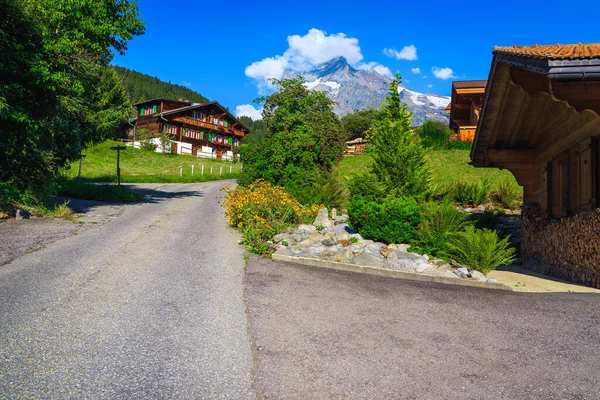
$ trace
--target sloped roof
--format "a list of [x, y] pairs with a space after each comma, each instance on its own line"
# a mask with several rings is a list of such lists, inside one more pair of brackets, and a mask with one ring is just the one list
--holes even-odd
[[452, 83], [454, 87], [458, 89], [465, 88], [485, 88], [487, 83], [487, 80], [469, 80], [467, 81], [453, 81]]
[[600, 43], [586, 44], [579, 43], [577, 44], [566, 44], [522, 46], [496, 46], [493, 51], [493, 54], [502, 54], [519, 56], [528, 58], [558, 60], [574, 60], [581, 59], [600, 58]]
[[211, 101], [211, 102], [199, 104], [195, 104], [171, 110], [161, 113], [161, 116], [166, 116], [176, 114], [190, 110], [199, 108], [203, 108], [209, 106], [216, 106], [222, 110], [225, 113], [234, 121], [244, 128], [246, 131], [250, 132], [250, 130], [234, 116], [224, 107], [216, 101]]

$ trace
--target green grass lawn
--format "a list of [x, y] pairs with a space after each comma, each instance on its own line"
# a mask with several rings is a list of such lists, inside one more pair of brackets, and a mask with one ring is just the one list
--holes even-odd
[[[145, 151], [128, 146], [126, 151], [121, 151], [121, 158], [120, 162], [122, 182], [133, 183], [184, 183], [199, 182], [222, 179], [238, 179], [242, 164], [219, 160], [199, 158], [191, 155], [161, 154], [155, 152]], [[81, 176], [83, 180], [95, 182], [116, 182], [116, 164], [117, 152], [109, 148], [121, 144], [113, 141], [108, 141], [91, 147], [84, 152], [85, 157], [82, 162], [82, 171]], [[79, 162], [74, 162], [64, 175], [70, 178], [78, 177]], [[192, 176], [192, 165], [194, 165], [194, 173]], [[180, 176], [180, 165], [182, 169], [182, 176]], [[204, 165], [204, 173], [201, 172]]]
[[[500, 170], [496, 168], [475, 168], [469, 164], [470, 160], [469, 154], [470, 150], [441, 150], [437, 151], [431, 151], [428, 155], [428, 163], [432, 173], [432, 183], [440, 185], [449, 185], [456, 181], [469, 182], [486, 179], [495, 187], [496, 183], [503, 180], [507, 180], [517, 185], [516, 180], [512, 174], [506, 170]], [[366, 172], [374, 161], [370, 155], [361, 155], [359, 156], [345, 157], [340, 164], [340, 172], [346, 179], [357, 173]]]

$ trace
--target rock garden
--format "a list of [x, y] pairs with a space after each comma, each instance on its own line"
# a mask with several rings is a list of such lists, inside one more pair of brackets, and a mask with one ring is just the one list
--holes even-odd
[[441, 259], [433, 258], [409, 251], [410, 244], [387, 244], [364, 239], [360, 234], [355, 232], [347, 223], [348, 218], [346, 214], [338, 215], [335, 207], [329, 215], [327, 208], [322, 208], [313, 224], [302, 224], [295, 228], [291, 228], [286, 232], [275, 235], [273, 239], [274, 254], [327, 261], [346, 264], [353, 264], [367, 267], [376, 268], [456, 279], [467, 279], [481, 282], [496, 283], [495, 279], [488, 279], [483, 273], [460, 266], [452, 265]]

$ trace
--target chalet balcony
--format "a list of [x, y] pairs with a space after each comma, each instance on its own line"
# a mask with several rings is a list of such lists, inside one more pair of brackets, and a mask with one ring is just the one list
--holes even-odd
[[222, 125], [215, 124], [200, 120], [194, 119], [190, 117], [183, 116], [174, 118], [173, 117], [173, 121], [179, 122], [187, 125], [199, 127], [215, 131], [233, 134], [234, 136], [244, 137], [244, 132], [233, 128], [221, 126]]

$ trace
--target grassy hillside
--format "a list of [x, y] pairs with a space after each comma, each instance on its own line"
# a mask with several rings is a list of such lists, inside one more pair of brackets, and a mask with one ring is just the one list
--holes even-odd
[[[486, 179], [493, 183], [506, 179], [517, 184], [514, 177], [508, 170], [501, 170], [494, 168], [475, 168], [470, 165], [469, 150], [442, 150], [438, 151], [431, 151], [428, 155], [429, 166], [432, 172], [432, 180], [434, 184], [444, 185], [451, 184], [456, 181], [469, 182]], [[344, 177], [349, 177], [356, 173], [367, 171], [373, 160], [368, 154], [359, 156], [345, 157], [340, 164], [340, 171]]]
[[121, 78], [132, 104], [142, 101], [157, 98], [179, 99], [186, 100], [193, 102], [203, 103], [208, 102], [208, 99], [200, 94], [188, 88], [181, 85], [164, 82], [155, 77], [117, 66], [113, 66], [115, 70]]
[[[199, 158], [189, 155], [163, 154], [127, 147], [126, 151], [121, 151], [121, 162], [120, 160], [122, 182], [136, 183], [140, 182], [147, 183], [183, 183], [198, 182], [222, 179], [237, 179], [242, 164], [227, 161]], [[115, 146], [120, 143], [108, 141], [92, 147], [84, 151], [85, 157], [82, 163], [82, 178], [87, 181], [102, 182], [116, 182], [116, 151], [110, 150], [110, 146]], [[75, 162], [65, 174], [68, 177], [76, 177], [78, 173], [79, 162]], [[180, 176], [179, 166], [183, 166], [183, 176]], [[192, 164], [196, 168], [192, 176]], [[224, 174], [219, 175], [221, 166]], [[204, 173], [202, 176], [202, 165], [204, 165]]]

